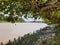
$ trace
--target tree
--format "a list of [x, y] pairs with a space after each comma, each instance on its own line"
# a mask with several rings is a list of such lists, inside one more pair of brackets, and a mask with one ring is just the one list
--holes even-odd
[[[44, 19], [48, 20], [48, 22], [56, 23], [60, 25], [60, 20], [59, 22], [60, 18], [60, 13], [59, 15], [60, 11], [60, 1], [58, 0], [12, 0], [14, 1], [10, 0], [1, 0], [0, 3], [0, 12], [3, 12], [4, 14], [8, 14], [13, 16], [18, 15], [20, 18], [23, 14], [27, 15], [24, 17], [27, 17], [28, 13], [33, 15], [33, 16], [35, 19], [40, 16], [41, 17]], [[12, 17], [11, 21], [11, 23], [13, 19]], [[56, 13], [55, 14], [55, 12], [56, 12]], [[9, 16], [9, 18], [10, 18], [10, 17]]]
[[9, 42], [5, 45], [12, 45], [12, 43], [9, 39]]
[[18, 37], [17, 41], [17, 45], [22, 45], [21, 42], [21, 37]]
[[2, 41], [1, 44], [2, 45], [4, 45]]

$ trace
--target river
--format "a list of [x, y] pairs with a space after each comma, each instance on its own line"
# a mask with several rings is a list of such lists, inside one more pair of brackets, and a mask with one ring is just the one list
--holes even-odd
[[0, 42], [6, 43], [7, 42], [9, 41], [7, 40], [13, 40], [14, 38], [18, 38], [18, 36], [22, 36], [28, 33], [32, 33], [37, 30], [46, 26], [48, 25], [44, 23], [0, 23]]

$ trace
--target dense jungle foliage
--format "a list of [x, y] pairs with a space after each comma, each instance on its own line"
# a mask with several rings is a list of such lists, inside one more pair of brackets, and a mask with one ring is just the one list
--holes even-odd
[[[46, 22], [50, 24], [51, 23], [55, 23], [60, 24], [60, 20], [59, 22], [60, 18], [60, 1], [58, 0], [0, 0], [0, 18], [1, 16], [0, 20], [4, 20], [5, 22], [5, 20], [11, 22], [16, 22], [17, 21], [18, 23], [19, 20], [23, 20], [21, 18], [22, 15], [25, 15], [25, 19], [29, 14], [33, 15], [29, 17], [34, 17], [36, 20], [38, 16], [39, 17], [41, 18], [41, 16], [44, 20], [48, 20], [44, 22]], [[7, 16], [6, 17], [6, 15], [7, 15]], [[20, 22], [21, 22], [22, 21], [20, 21]]]

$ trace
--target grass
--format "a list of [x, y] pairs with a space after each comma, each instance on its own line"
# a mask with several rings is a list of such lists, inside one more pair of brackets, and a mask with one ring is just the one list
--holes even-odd
[[4, 20], [0, 20], [0, 23], [7, 23], [9, 21]]

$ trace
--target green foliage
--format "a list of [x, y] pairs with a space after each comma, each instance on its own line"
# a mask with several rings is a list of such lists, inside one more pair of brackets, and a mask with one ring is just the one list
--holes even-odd
[[[14, 1], [10, 0], [1, 0], [0, 3], [0, 12], [1, 12], [5, 13], [3, 15], [7, 14], [15, 16], [16, 15], [18, 15], [20, 17], [24, 14], [26, 14], [27, 16], [28, 12], [32, 14], [35, 19], [37, 19], [38, 16], [42, 16], [42, 17], [47, 19], [51, 21], [52, 22], [50, 19], [48, 19], [46, 14], [40, 15], [41, 13], [41, 7], [44, 7], [44, 3], [45, 5], [47, 1], [48, 2], [50, 0], [12, 0]], [[59, 14], [60, 12], [58, 11], [54, 11], [51, 13], [56, 12], [50, 16], [54, 15], [52, 16], [58, 19], [56, 20], [60, 19], [60, 15]], [[48, 8], [47, 12], [45, 10], [45, 14], [46, 13], [50, 13], [52, 11], [48, 12], [49, 9]], [[12, 21], [10, 22], [12, 22], [13, 18], [8, 20]], [[16, 20], [14, 22], [18, 20], [15, 18]], [[52, 7], [52, 9], [53, 9], [53, 8]], [[55, 10], [56, 10], [56, 9], [55, 8]], [[58, 16], [55, 16], [56, 15]]]
[[48, 1], [46, 0], [42, 0], [43, 3], [46, 3]]
[[12, 45], [11, 41], [9, 39], [9, 42], [5, 45]]
[[49, 25], [53, 23], [49, 20], [45, 18], [44, 17], [44, 22], [48, 24]]
[[60, 9], [55, 11], [54, 12], [53, 16], [54, 16], [58, 19], [60, 19]]

